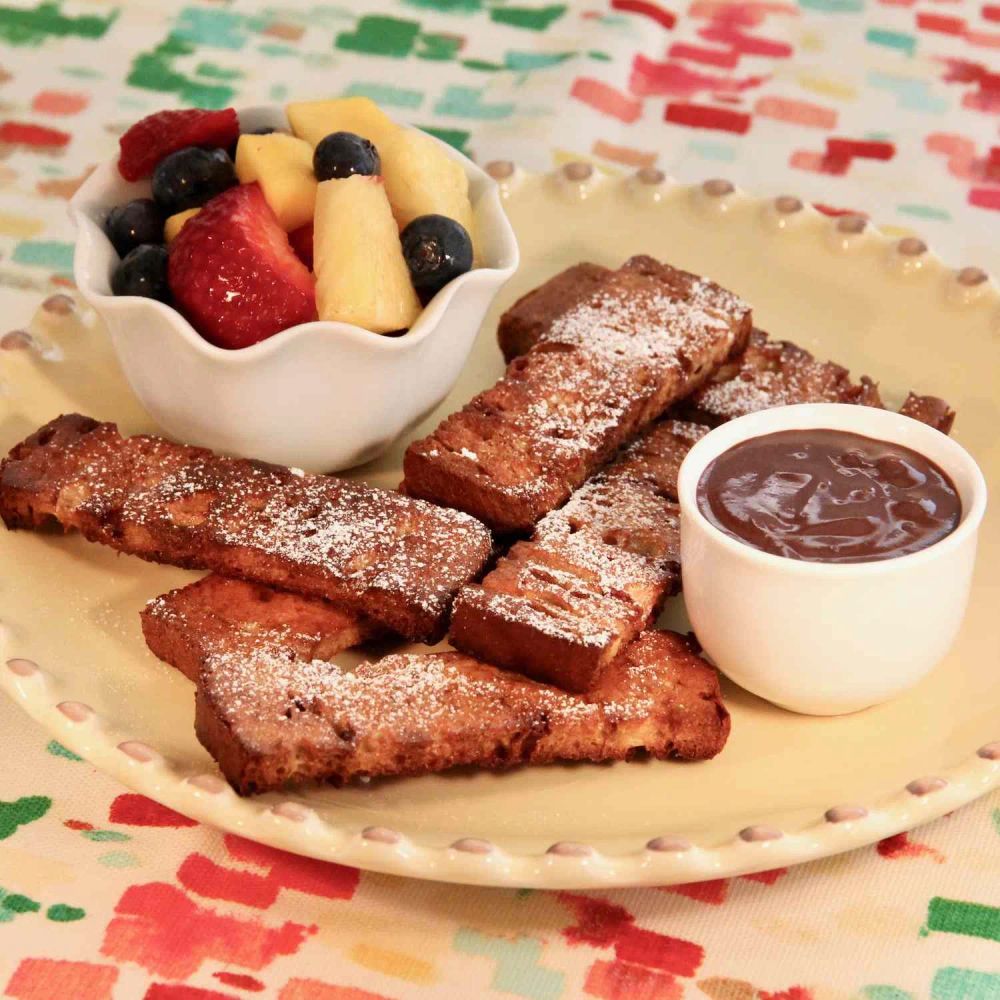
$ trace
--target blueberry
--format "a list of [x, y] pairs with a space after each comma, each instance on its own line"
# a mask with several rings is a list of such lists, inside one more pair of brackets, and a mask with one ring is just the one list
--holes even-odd
[[368, 176], [379, 174], [381, 167], [380, 158], [376, 147], [368, 140], [356, 134], [342, 131], [333, 133], [323, 138], [315, 148], [313, 162], [315, 176], [319, 182], [335, 178], [345, 178], [355, 174]]
[[152, 195], [168, 216], [191, 208], [200, 207], [216, 195], [237, 183], [234, 165], [226, 151], [218, 148], [209, 149], [193, 146], [176, 151], [164, 158], [154, 170], [152, 181]]
[[107, 217], [104, 228], [119, 257], [123, 257], [136, 247], [142, 244], [162, 243], [164, 239], [164, 219], [163, 212], [153, 200], [148, 198], [140, 198], [112, 208]]
[[119, 296], [126, 295], [148, 297], [164, 302], [170, 302], [170, 294], [167, 275], [168, 252], [163, 245], [143, 244], [130, 251], [117, 266], [111, 277], [111, 288], [114, 295]]
[[472, 269], [473, 257], [472, 242], [466, 229], [456, 221], [442, 215], [430, 214], [413, 219], [404, 229], [401, 235], [402, 247], [414, 287], [424, 305], [443, 287], [452, 280]]

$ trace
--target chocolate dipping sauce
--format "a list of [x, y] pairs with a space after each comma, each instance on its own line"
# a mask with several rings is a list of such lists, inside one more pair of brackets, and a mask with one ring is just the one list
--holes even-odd
[[889, 559], [927, 548], [954, 531], [961, 518], [961, 501], [951, 478], [935, 463], [910, 448], [844, 431], [825, 429], [799, 429], [768, 434], [739, 443], [716, 458], [704, 471], [697, 486], [697, 507], [708, 520], [724, 532], [757, 549], [780, 556], [807, 561], [850, 563]]

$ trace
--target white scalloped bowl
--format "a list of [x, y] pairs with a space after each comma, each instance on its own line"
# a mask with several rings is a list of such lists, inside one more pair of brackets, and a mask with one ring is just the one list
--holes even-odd
[[[148, 298], [111, 296], [109, 278], [118, 258], [101, 225], [110, 207], [150, 193], [149, 181], [126, 183], [117, 172], [117, 158], [100, 166], [73, 197], [69, 208], [77, 229], [73, 272], [80, 291], [103, 320], [128, 383], [152, 418], [169, 434], [185, 442], [314, 471], [329, 472], [355, 466], [379, 456], [399, 435], [438, 406], [458, 378], [490, 303], [519, 265], [517, 240], [503, 210], [497, 184], [465, 156], [441, 142], [449, 157], [462, 164], [468, 178], [474, 208], [481, 265], [450, 283], [427, 306], [409, 332], [396, 338], [379, 335], [350, 324], [322, 321], [300, 324], [248, 348], [228, 351], [207, 342], [177, 310]], [[288, 127], [281, 108], [258, 107], [240, 111], [241, 128]]]

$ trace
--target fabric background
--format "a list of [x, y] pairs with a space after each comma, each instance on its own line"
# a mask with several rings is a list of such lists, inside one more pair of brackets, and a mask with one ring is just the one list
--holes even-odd
[[[795, 193], [832, 211], [861, 211], [892, 232], [921, 234], [949, 263], [1000, 270], [1000, 5], [942, 0], [750, 0], [588, 0], [393, 0], [334, 3], [147, 2], [2, 0], [0, 9], [0, 335], [26, 323], [42, 298], [70, 283], [72, 248], [64, 203], [92, 165], [112, 154], [117, 134], [148, 111], [179, 104], [240, 105], [351, 93], [369, 95], [485, 161], [504, 157], [536, 169], [582, 157], [611, 172], [655, 164], [683, 181], [723, 175], [756, 193]], [[193, 1000], [264, 995], [284, 1000], [467, 997], [760, 1000], [996, 1000], [1000, 989], [1000, 795], [872, 848], [786, 871], [676, 888], [581, 894], [469, 889], [390, 878], [288, 856], [193, 824], [116, 785], [80, 761], [5, 703], [0, 714], [0, 990], [17, 998]]]

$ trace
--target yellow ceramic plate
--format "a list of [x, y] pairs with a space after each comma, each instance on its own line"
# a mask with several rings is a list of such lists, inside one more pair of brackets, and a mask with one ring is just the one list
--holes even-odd
[[[11, 698], [63, 743], [123, 783], [189, 816], [288, 850], [381, 871], [459, 882], [539, 887], [661, 884], [725, 876], [804, 861], [871, 842], [936, 817], [1000, 785], [1000, 518], [992, 511], [983, 527], [978, 573], [966, 624], [954, 652], [918, 687], [892, 703], [847, 718], [813, 718], [789, 714], [730, 686], [725, 693], [734, 718], [730, 744], [717, 760], [693, 765], [665, 762], [541, 767], [502, 774], [464, 772], [343, 789], [313, 788], [241, 801], [223, 782], [193, 735], [191, 684], [146, 651], [137, 613], [145, 601], [195, 575], [144, 563], [70, 537], [0, 532], [0, 615], [4, 621], [0, 682]], [[996, 396], [1000, 357], [1000, 298], [981, 271], [949, 272], [918, 240], [895, 241], [852, 218], [831, 220], [789, 198], [767, 203], [749, 198], [717, 181], [695, 189], [670, 187], [653, 172], [626, 180], [599, 178], [578, 165], [553, 176], [505, 176], [509, 210], [520, 239], [524, 263], [497, 308], [572, 262], [589, 259], [614, 265], [641, 251], [714, 278], [751, 301], [759, 326], [879, 379], [888, 402], [899, 401], [909, 388], [946, 396], [960, 411], [954, 435], [979, 459], [992, 483], [1000, 471], [1000, 411]], [[0, 447], [5, 449], [59, 412], [76, 410], [117, 422], [128, 432], [152, 429], [123, 382], [100, 329], [50, 308], [35, 320], [36, 344], [18, 350], [19, 338], [8, 339], [0, 359]], [[502, 372], [490, 321], [454, 393], [421, 433]], [[403, 441], [386, 458], [358, 473], [381, 486], [398, 483]], [[667, 607], [667, 623], [684, 626], [680, 600]]]

